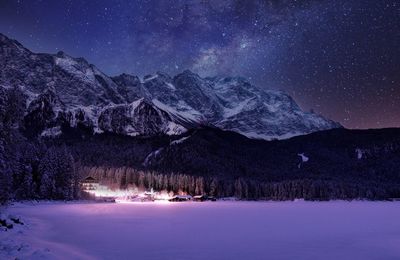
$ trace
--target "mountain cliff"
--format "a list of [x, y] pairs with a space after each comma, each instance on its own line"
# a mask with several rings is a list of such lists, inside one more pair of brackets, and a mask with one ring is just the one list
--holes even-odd
[[342, 126], [315, 113], [304, 112], [289, 95], [281, 91], [264, 90], [253, 85], [244, 78], [236, 77], [225, 77], [203, 78], [188, 70], [173, 77], [161, 72], [146, 76], [142, 79], [136, 76], [125, 74], [114, 77], [108, 76], [82, 58], [74, 58], [62, 52], [51, 54], [33, 53], [16, 41], [0, 34], [0, 87], [20, 87], [26, 95], [28, 112], [24, 120], [28, 130], [35, 134], [45, 134], [57, 132], [51, 130], [63, 125], [75, 127], [79, 124], [98, 132], [111, 132], [120, 134], [149, 136], [162, 134], [175, 135], [181, 134], [188, 129], [206, 125], [237, 132], [251, 138], [263, 139], [284, 138]]

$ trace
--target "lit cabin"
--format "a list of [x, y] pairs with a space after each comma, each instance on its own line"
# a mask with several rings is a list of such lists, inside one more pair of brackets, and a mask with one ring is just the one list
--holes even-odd
[[195, 201], [201, 201], [199, 202], [208, 201], [216, 201], [216, 198], [212, 196], [202, 195], [196, 195], [198, 196], [194, 196], [193, 199]]
[[81, 185], [82, 189], [88, 191], [92, 190], [96, 190], [97, 189], [99, 184], [97, 180], [94, 178], [90, 176], [88, 177], [86, 177], [82, 182], [81, 180]]
[[168, 200], [170, 201], [173, 202], [190, 201], [192, 200], [192, 196], [188, 195], [177, 195], [172, 198]]
[[196, 201], [206, 201], [207, 200], [207, 196], [203, 195], [197, 195], [193, 197], [193, 200]]

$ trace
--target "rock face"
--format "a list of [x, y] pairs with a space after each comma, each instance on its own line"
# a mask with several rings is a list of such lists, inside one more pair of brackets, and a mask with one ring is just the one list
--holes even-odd
[[168, 112], [175, 118], [181, 118], [200, 124], [212, 125], [227, 130], [238, 132], [248, 137], [261, 139], [284, 138], [328, 129], [341, 127], [338, 123], [328, 120], [317, 114], [302, 111], [293, 99], [288, 95], [281, 91], [262, 90], [252, 85], [245, 79], [240, 77], [212, 78], [202, 78], [188, 70], [172, 78], [162, 73], [144, 77], [143, 83], [138, 87], [143, 95], [157, 106]]
[[141, 84], [139, 78], [124, 74], [114, 78], [109, 77], [82, 58], [73, 58], [62, 52], [55, 55], [47, 54], [34, 54], [19, 43], [0, 34], [0, 86], [6, 87], [17, 86], [22, 88], [28, 97], [28, 111], [25, 117], [25, 125], [30, 134], [37, 135], [62, 124], [66, 124], [72, 127], [81, 126], [92, 128], [98, 132], [105, 131], [133, 135], [180, 134], [185, 128], [173, 122], [167, 113], [157, 108], [150, 102], [137, 101], [138, 107], [134, 109], [132, 101], [140, 99], [143, 95], [139, 92]]
[[124, 74], [114, 77], [109, 77], [82, 58], [73, 58], [62, 52], [53, 55], [33, 53], [14, 40], [0, 34], [0, 87], [21, 87], [28, 97], [28, 110], [25, 120], [26, 128], [36, 134], [64, 123], [72, 127], [81, 126], [88, 127], [98, 132], [104, 131], [130, 135], [140, 135], [179, 134], [190, 128], [206, 125], [212, 125], [222, 129], [235, 131], [249, 137], [265, 139], [282, 138], [333, 128], [341, 127], [339, 124], [312, 113], [303, 112], [291, 97], [281, 91], [266, 91], [252, 85], [244, 79], [239, 77], [217, 78], [203, 78], [187, 70], [173, 77], [159, 72], [153, 75], [145, 76], [142, 80], [135, 76]]
[[58, 98], [52, 90], [46, 90], [30, 103], [27, 110], [27, 113], [24, 118], [24, 122], [27, 129], [30, 129], [29, 133], [34, 136], [40, 134], [45, 129], [53, 127], [56, 122], [57, 112], [60, 106], [60, 102]]
[[125, 104], [112, 106], [103, 110], [98, 119], [100, 129], [106, 132], [110, 132], [134, 136], [140, 135], [145, 136], [151, 136], [163, 134], [177, 135], [186, 131], [185, 128], [173, 122], [168, 113], [147, 102], [143, 98], [129, 104]]
[[26, 91], [34, 95], [42, 92], [51, 87], [55, 90], [62, 102], [72, 107], [76, 107], [96, 105], [105, 105], [111, 102], [116, 103], [121, 103], [125, 101], [123, 97], [118, 92], [116, 83], [92, 65], [82, 58], [73, 58], [60, 51], [57, 55], [44, 54], [35, 54], [26, 49], [16, 41], [9, 39], [3, 35], [0, 35], [0, 83], [3, 85], [26, 87]]

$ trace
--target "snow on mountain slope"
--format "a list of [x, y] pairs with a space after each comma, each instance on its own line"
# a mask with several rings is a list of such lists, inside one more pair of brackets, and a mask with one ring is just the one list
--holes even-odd
[[177, 123], [172, 122], [168, 114], [155, 107], [149, 102], [137, 109], [133, 109], [131, 102], [143, 97], [139, 87], [135, 88], [140, 81], [135, 77], [126, 74], [113, 78], [107, 76], [95, 67], [82, 58], [73, 58], [62, 52], [55, 55], [47, 54], [35, 54], [26, 49], [19, 43], [0, 34], [0, 86], [6, 87], [11, 86], [21, 87], [28, 97], [28, 113], [25, 118], [25, 123], [28, 127], [28, 131], [34, 135], [45, 134], [54, 127], [67, 124], [73, 127], [82, 126], [92, 128], [95, 132], [104, 131], [113, 131], [117, 133], [136, 135], [156, 134], [163, 133], [172, 135], [180, 133], [186, 129]]
[[157, 99], [153, 99], [152, 102], [154, 105], [163, 110], [168, 112], [176, 121], [181, 121], [189, 123], [196, 124], [202, 120], [203, 116], [200, 112], [195, 110], [189, 106], [183, 101], [179, 101], [174, 105], [176, 106], [170, 106], [166, 104], [161, 102]]
[[54, 89], [62, 102], [69, 108], [76, 107], [94, 105], [106, 105], [110, 103], [124, 103], [125, 99], [118, 93], [116, 83], [95, 67], [82, 58], [73, 58], [60, 51], [57, 55], [46, 54], [39, 54], [33, 53], [23, 47], [19, 43], [0, 34], [0, 67], [2, 68], [0, 72], [0, 85], [8, 86], [23, 86], [29, 91], [36, 94], [41, 93], [50, 87]]
[[328, 120], [317, 114], [304, 112], [289, 95], [281, 91], [263, 90], [252, 85], [245, 79], [240, 77], [227, 77], [203, 78], [187, 70], [173, 78], [163, 73], [147, 76], [140, 87], [144, 96], [149, 99], [158, 107], [169, 113], [176, 120], [189, 120], [200, 125], [213, 125], [226, 130], [231, 130], [245, 135], [250, 138], [267, 139], [277, 138], [282, 139], [317, 131], [340, 127], [338, 123]]
[[100, 129], [107, 132], [111, 132], [128, 135], [135, 136], [139, 135], [150, 136], [162, 134], [175, 135], [179, 135], [186, 131], [185, 128], [173, 122], [168, 113], [159, 109], [152, 104], [146, 101], [143, 98], [129, 104], [124, 104], [112, 106], [103, 110], [99, 118], [99, 125]]
[[121, 75], [114, 77], [112, 77], [112, 79], [117, 85], [117, 90], [125, 99], [128, 103], [132, 102], [144, 96], [143, 90], [144, 92], [144, 90], [141, 85], [141, 81], [140, 81], [139, 77], [126, 74], [121, 74]]
[[[314, 113], [304, 112], [289, 95], [281, 91], [267, 91], [250, 84], [246, 79], [239, 77], [225, 77], [203, 78], [188, 70], [173, 77], [161, 72], [146, 76], [141, 80], [136, 76], [125, 74], [114, 77], [109, 77], [82, 58], [73, 58], [62, 52], [55, 54], [36, 54], [23, 47], [20, 43], [0, 34], [0, 87], [20, 86], [28, 96], [28, 103], [37, 103], [47, 94], [47, 100], [51, 92], [53, 102], [47, 102], [46, 111], [38, 109], [30, 111], [32, 127], [36, 124], [35, 118], [40, 118], [37, 132], [65, 123], [73, 127], [80, 125], [99, 131], [109, 131], [122, 134], [134, 135], [177, 134], [187, 129], [204, 125], [212, 125], [227, 130], [231, 130], [253, 138], [269, 139], [289, 137], [327, 129], [341, 127], [339, 124]], [[133, 106], [140, 103], [138, 107]]]

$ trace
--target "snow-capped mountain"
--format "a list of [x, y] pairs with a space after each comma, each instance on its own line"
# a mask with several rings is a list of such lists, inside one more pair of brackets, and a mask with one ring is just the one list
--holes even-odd
[[118, 93], [116, 83], [95, 67], [82, 58], [73, 58], [62, 52], [58, 52], [56, 55], [32, 53], [15, 40], [11, 40], [0, 34], [0, 64], [1, 68], [0, 75], [0, 83], [5, 86], [23, 86], [31, 97], [43, 92], [50, 87], [53, 87], [62, 102], [71, 107], [78, 107], [96, 105], [106, 105], [111, 102], [116, 103], [122, 103], [126, 100]]
[[202, 78], [198, 75], [187, 70], [173, 77], [161, 72], [142, 78], [126, 74], [114, 77], [108, 76], [82, 58], [74, 58], [62, 52], [52, 55], [31, 52], [16, 41], [0, 34], [0, 86], [7, 87], [18, 86], [22, 88], [28, 97], [28, 110], [25, 120], [26, 126], [34, 132], [45, 134], [64, 123], [72, 126], [83, 125], [99, 132], [103, 131], [131, 135], [180, 134], [189, 128], [205, 125], [212, 125], [227, 130], [232, 130], [250, 137], [264, 139], [283, 138], [341, 126], [339, 124], [312, 113], [303, 112], [291, 97], [280, 91], [266, 91], [256, 87], [241, 77], [215, 78]]
[[[113, 80], [82, 58], [73, 58], [62, 52], [53, 55], [49, 54], [36, 54], [23, 47], [20, 43], [0, 34], [0, 86], [6, 87], [15, 86], [21, 87], [28, 96], [27, 113], [25, 117], [25, 124], [30, 132], [34, 134], [48, 134], [52, 128], [67, 124], [74, 127], [80, 124], [89, 127], [98, 132], [107, 131], [131, 135], [164, 134], [180, 134], [185, 128], [171, 121], [169, 115], [151, 104], [138, 100], [142, 96], [131, 94], [131, 85], [127, 89], [121, 81], [117, 86], [118, 80]], [[134, 79], [128, 75], [129, 84], [135, 83]], [[133, 99], [138, 101], [132, 103]]]
[[100, 129], [104, 131], [134, 136], [140, 135], [149, 136], [162, 134], [175, 135], [183, 133], [187, 130], [182, 126], [173, 122], [168, 113], [167, 113], [141, 98], [140, 99], [129, 104], [114, 105], [104, 109], [100, 115], [98, 121]]
[[237, 132], [251, 138], [267, 139], [278, 138], [284, 138], [322, 130], [340, 127], [338, 123], [328, 120], [317, 114], [303, 111], [290, 96], [281, 91], [262, 90], [253, 85], [243, 78], [239, 77], [227, 77], [203, 78], [188, 70], [172, 78], [164, 73], [146, 76], [140, 85], [135, 77], [131, 77], [134, 81], [130, 84], [125, 82], [126, 85], [135, 86], [138, 94], [150, 100], [158, 107], [166, 111], [175, 118], [184, 118], [200, 124], [213, 125], [220, 128]]

